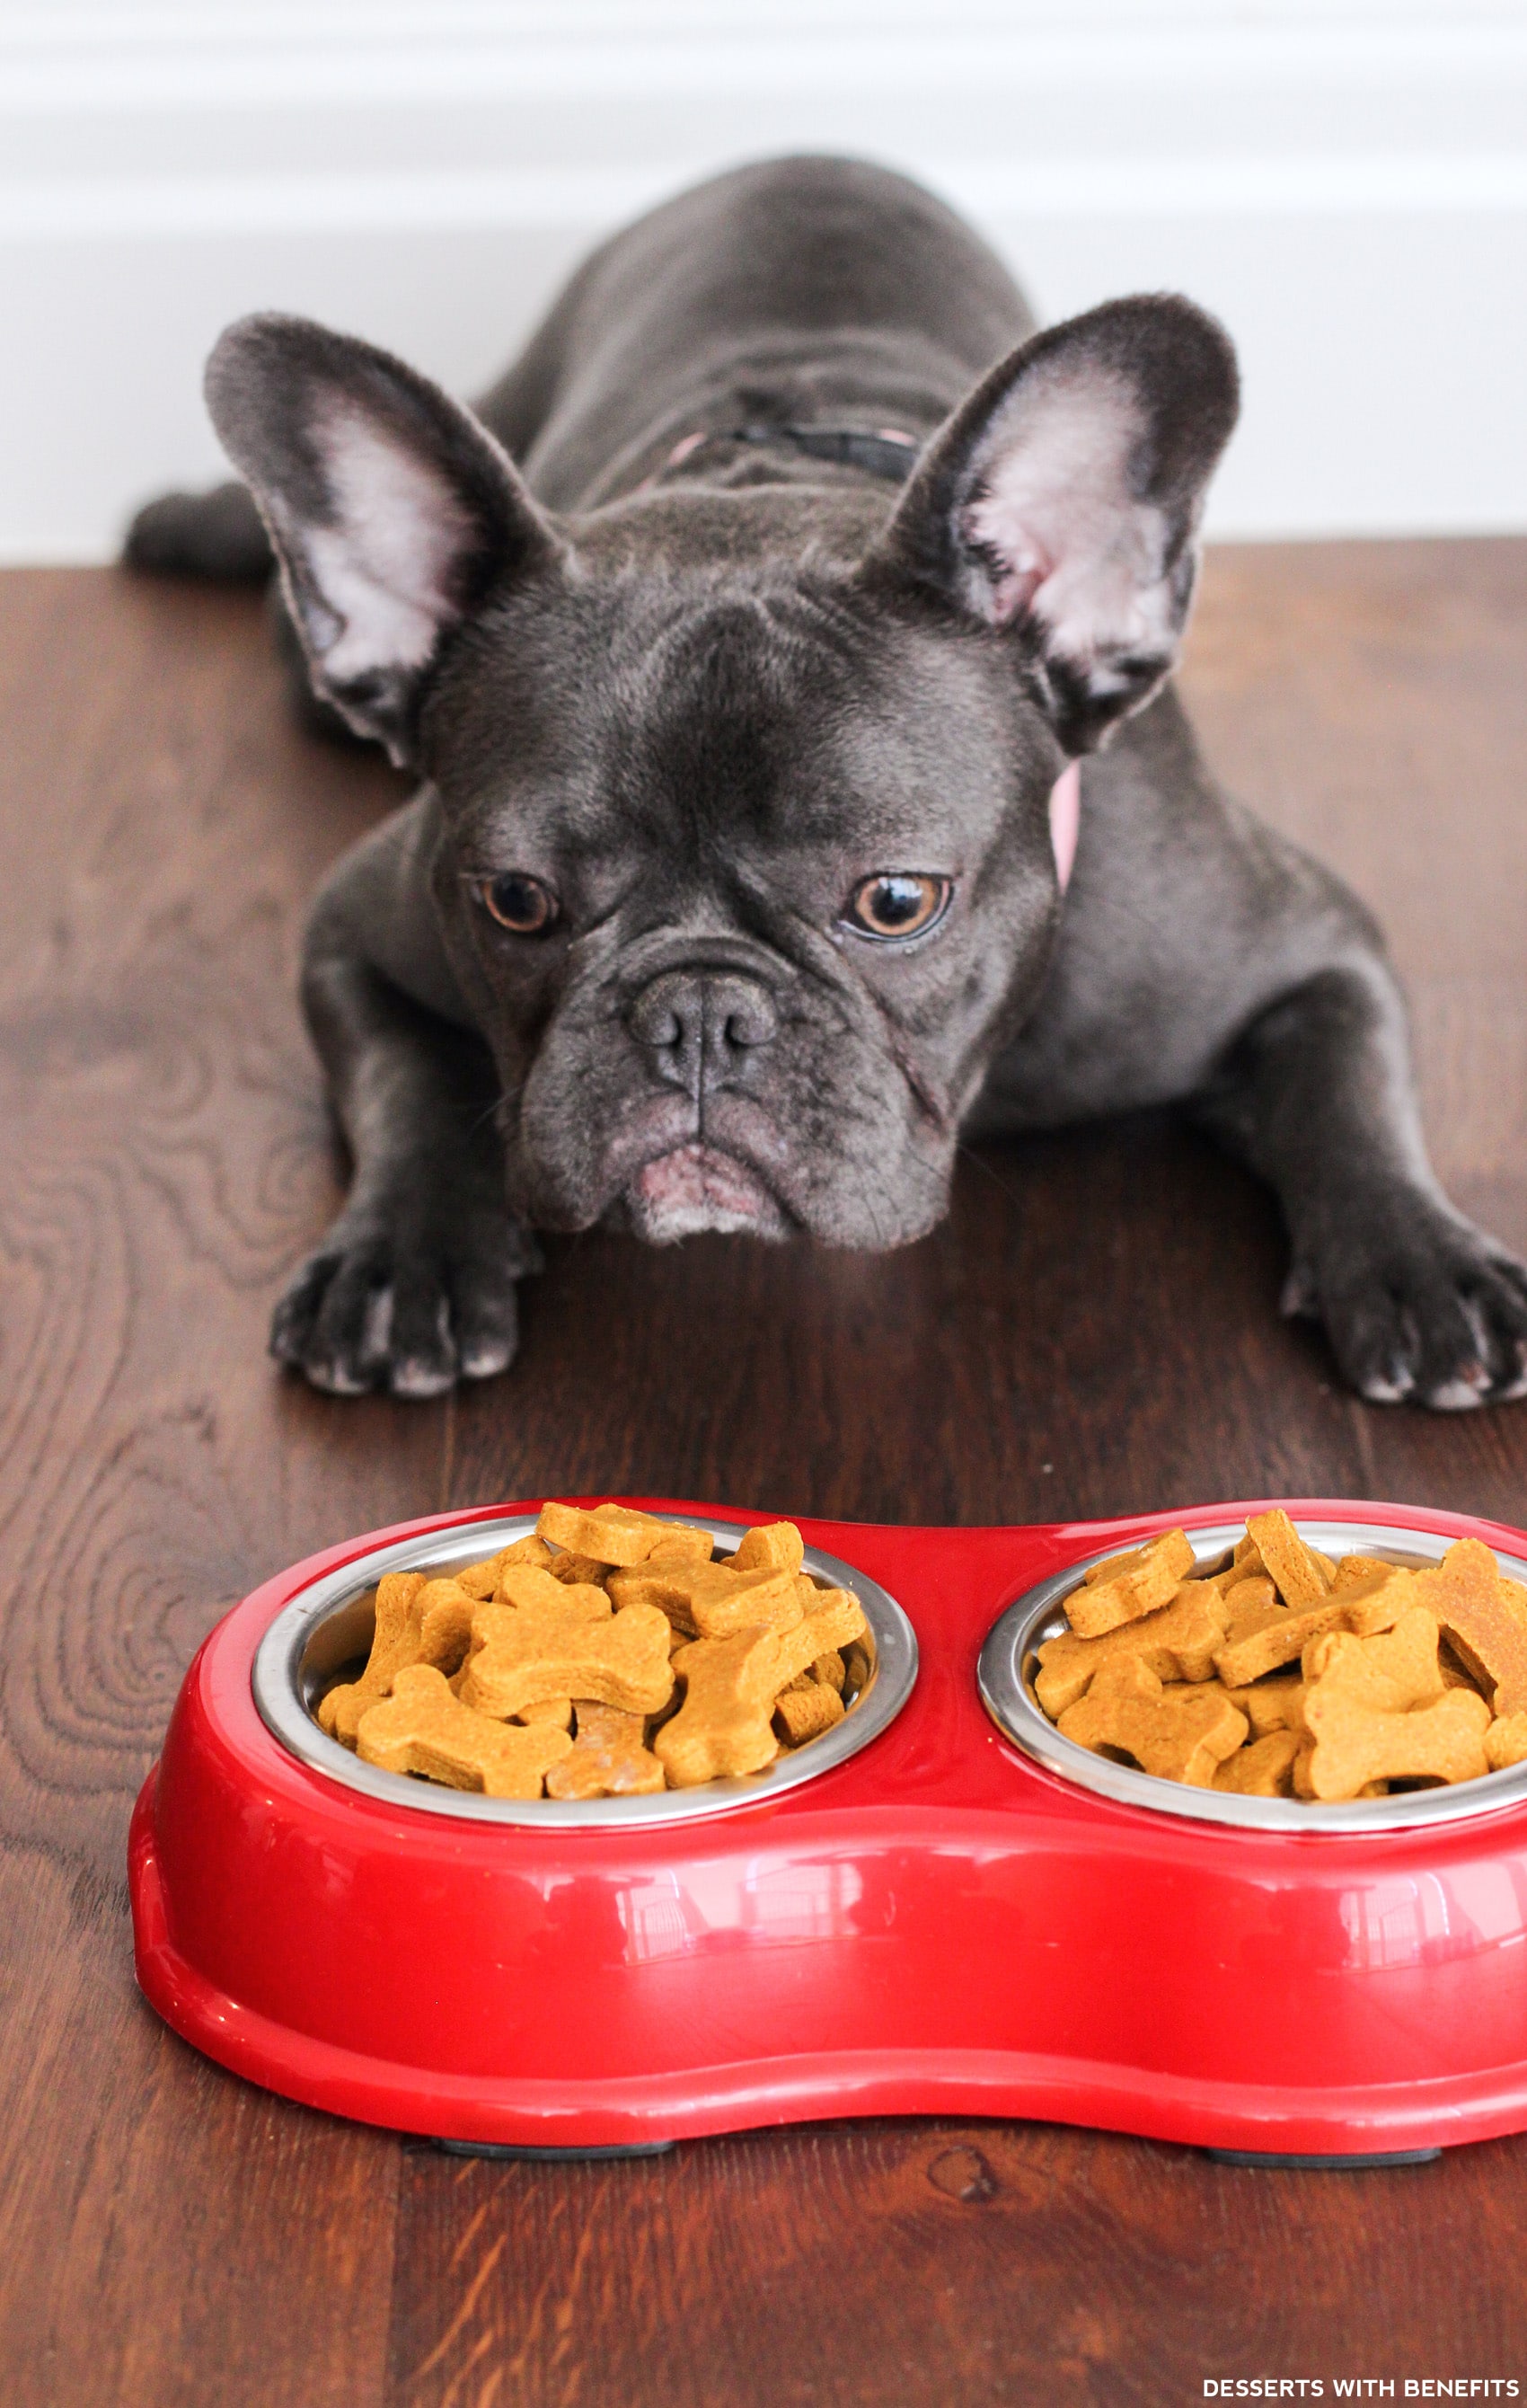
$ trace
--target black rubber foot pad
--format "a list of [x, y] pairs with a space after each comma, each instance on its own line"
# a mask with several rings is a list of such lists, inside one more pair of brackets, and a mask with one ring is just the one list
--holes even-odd
[[446, 2153], [462, 2157], [511, 2160], [573, 2162], [653, 2157], [670, 2152], [677, 2144], [673, 2142], [598, 2146], [582, 2148], [476, 2143], [436, 2138], [433, 2145]]
[[1211, 2148], [1205, 2153], [1220, 2163], [1246, 2168], [1327, 2171], [1357, 2171], [1424, 2164], [1434, 2161], [1443, 2155], [1440, 2146], [1384, 2153], [1360, 2154], [1288, 2154]]

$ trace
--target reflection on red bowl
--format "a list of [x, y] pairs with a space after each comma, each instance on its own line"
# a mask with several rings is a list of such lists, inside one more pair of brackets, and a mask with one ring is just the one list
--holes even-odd
[[[139, 1982], [168, 2024], [219, 2062], [285, 2095], [359, 2119], [461, 2141], [574, 2148], [630, 2146], [751, 2126], [863, 2113], [1044, 2116], [1232, 2149], [1324, 2154], [1396, 2152], [1527, 2129], [1527, 1784], [1509, 1774], [1477, 1784], [1479, 1812], [1449, 1821], [1352, 1831], [1230, 1828], [1095, 1794], [1014, 1748], [983, 1711], [975, 1670], [983, 1641], [1006, 1606], [1063, 1566], [1170, 1527], [1243, 1519], [1263, 1499], [1105, 1524], [949, 1530], [802, 1522], [806, 1540], [881, 1584], [911, 1617], [921, 1657], [906, 1706], [861, 1750], [810, 1779], [702, 1818], [564, 1828], [491, 1821], [356, 1792], [287, 1750], [257, 1713], [250, 1679], [261, 1637], [292, 1599], [385, 1541], [417, 1542], [421, 1561], [450, 1532], [519, 1508], [438, 1517], [350, 1541], [266, 1583], [218, 1625], [192, 1665], [133, 1822], [130, 1870]], [[1527, 1534], [1477, 1520], [1385, 1505], [1294, 1501], [1292, 1514], [1484, 1541], [1507, 1556], [1527, 1555]], [[632, 1499], [657, 1509], [742, 1519], [717, 1509]]]

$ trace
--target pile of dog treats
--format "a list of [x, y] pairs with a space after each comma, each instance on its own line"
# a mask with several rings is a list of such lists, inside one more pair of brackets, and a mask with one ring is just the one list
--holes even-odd
[[553, 1502], [543, 1507], [535, 1531], [488, 1560], [436, 1578], [419, 1571], [389, 1575], [378, 1586], [372, 1653], [360, 1679], [330, 1688], [317, 1707], [321, 1727], [378, 1768], [497, 1798], [579, 1800], [657, 1792], [758, 1771], [844, 1719], [845, 1649], [867, 1633], [863, 1612], [849, 1591], [820, 1587], [804, 1573], [802, 1535], [790, 1522], [751, 1528], [730, 1558], [716, 1559], [709, 1533], [607, 1502], [591, 1511]]
[[1527, 1588], [1501, 1575], [1491, 1549], [1476, 1540], [1454, 1543], [1437, 1566], [1415, 1570], [1358, 1554], [1334, 1561], [1304, 1541], [1281, 1510], [1253, 1516], [1228, 1563], [1197, 1569], [1187, 1534], [1177, 1529], [1092, 1567], [1065, 1603], [1071, 1630], [1039, 1645], [1033, 1686], [1038, 1704], [1069, 1740], [1165, 1778], [1244, 1795], [1334, 1802], [1468, 1780], [1527, 1760]]

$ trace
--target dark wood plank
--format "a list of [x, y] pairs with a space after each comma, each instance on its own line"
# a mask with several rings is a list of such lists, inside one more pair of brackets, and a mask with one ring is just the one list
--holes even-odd
[[[648, 2164], [575, 2168], [461, 2164], [276, 2102], [215, 2072], [163, 2033], [133, 1993], [121, 1867], [127, 1813], [191, 1652], [219, 1612], [264, 1572], [344, 1532], [449, 1503], [562, 1487], [664, 1490], [781, 1510], [903, 1519], [1020, 1520], [1276, 1491], [1391, 1495], [1524, 1517], [1527, 1408], [1455, 1420], [1361, 1406], [1335, 1385], [1320, 1339], [1276, 1317], [1283, 1243], [1268, 1198], [1196, 1139], [1157, 1120], [971, 1154], [943, 1230], [884, 1259], [703, 1240], [660, 1254], [604, 1236], [557, 1246], [527, 1297], [525, 1352], [514, 1375], [435, 1408], [329, 1402], [277, 1378], [262, 1354], [269, 1303], [338, 1194], [317, 1085], [293, 1001], [300, 914], [321, 869], [396, 791], [388, 772], [287, 731], [257, 606], [62, 571], [0, 578], [0, 816], [7, 847], [0, 899], [0, 1526], [4, 1531], [0, 1902], [9, 1940], [0, 2000], [0, 2350], [70, 2402], [422, 2402], [1189, 2399], [1214, 2372], [1503, 2372], [1521, 2344], [1522, 2144], [1492, 2143], [1417, 2173], [1269, 2177], [1217, 2168], [1190, 2152], [1043, 2127], [849, 2125], [708, 2143]], [[1248, 799], [1341, 866], [1384, 917], [1413, 996], [1426, 1107], [1439, 1162], [1460, 1201], [1527, 1246], [1527, 836], [1520, 808], [1527, 543], [1238, 549], [1211, 558], [1186, 682], [1212, 754]]]
[[82, 2402], [345, 2399], [352, 2372], [379, 2369], [388, 2298], [396, 2150], [224, 2080], [154, 2025], [133, 1986], [122, 1857], [127, 1816], [193, 1646], [221, 1612], [274, 1564], [396, 1511], [429, 1510], [440, 1496], [445, 1438], [439, 1421], [370, 1404], [335, 1458], [318, 1400], [283, 1388], [261, 1360], [270, 1291], [335, 1192], [318, 1097], [291, 1001], [304, 896], [326, 858], [385, 806], [386, 774], [300, 743], [283, 730], [259, 611], [245, 600], [153, 593], [101, 575], [0, 579], [0, 823], [6, 829], [0, 1035], [6, 1144], [0, 1156], [0, 1520], [5, 1536], [0, 1887], [9, 1971], [0, 2032], [4, 2344], [10, 2364], [49, 2370], [35, 2395]]
[[862, 2122], [686, 2146], [665, 2159], [554, 2168], [407, 2159], [389, 2398], [410, 2408], [565, 2408], [588, 2401], [710, 2408], [719, 2401], [951, 2408], [967, 2401], [1148, 2408], [1203, 2400], [1206, 2375], [1323, 2375], [1395, 2377], [1516, 2371], [1527, 2345], [1527, 2300], [1506, 2271], [1527, 2233], [1520, 2143], [1477, 2146], [1424, 2168], [1347, 2173], [1230, 2169], [1190, 2150], [1040, 2125]]

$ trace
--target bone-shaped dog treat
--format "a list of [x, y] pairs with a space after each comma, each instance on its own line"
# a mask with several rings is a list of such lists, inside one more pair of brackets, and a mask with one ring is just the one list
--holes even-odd
[[836, 1652], [866, 1635], [869, 1626], [857, 1598], [848, 1590], [830, 1589], [814, 1592], [814, 1609], [793, 1628], [775, 1631], [779, 1675], [776, 1689], [783, 1689], [789, 1682], [828, 1652]]
[[1229, 1619], [1227, 1627], [1250, 1627], [1251, 1620], [1281, 1606], [1274, 1584], [1265, 1573], [1252, 1572], [1231, 1582], [1229, 1574], [1212, 1584], [1223, 1599]]
[[571, 1612], [587, 1621], [608, 1621], [614, 1610], [612, 1598], [601, 1585], [563, 1582], [542, 1569], [523, 1566], [507, 1568], [501, 1580], [494, 1604], [517, 1609], [527, 1606]]
[[577, 1734], [571, 1752], [551, 1768], [547, 1777], [547, 1795], [562, 1800], [656, 1793], [666, 1787], [664, 1767], [644, 1744], [645, 1719], [583, 1699], [577, 1704]]
[[[472, 1700], [478, 1711], [504, 1719], [555, 1698], [587, 1698], [627, 1713], [645, 1714], [660, 1711], [672, 1694], [667, 1620], [655, 1607], [636, 1604], [612, 1614], [601, 1592], [564, 1588], [551, 1582], [555, 1603], [536, 1598], [513, 1606], [494, 1604], [478, 1607], [474, 1630], [483, 1642], [469, 1661]], [[596, 1595], [607, 1611], [599, 1618], [578, 1609], [578, 1598]]]
[[1508, 1716], [1527, 1710], [1527, 1590], [1500, 1575], [1492, 1551], [1481, 1541], [1467, 1540], [1450, 1545], [1440, 1565], [1413, 1574], [1417, 1597], [1435, 1616], [1462, 1662], [1491, 1697], [1496, 1715]]
[[396, 1670], [417, 1659], [420, 1632], [420, 1618], [411, 1609], [426, 1584], [422, 1573], [409, 1572], [386, 1575], [378, 1584], [376, 1598], [374, 1636], [367, 1664], [358, 1682], [334, 1686], [319, 1703], [318, 1718], [323, 1729], [353, 1748], [358, 1720], [368, 1705], [389, 1693]]
[[1527, 1761], [1527, 1711], [1495, 1720], [1486, 1733], [1485, 1745], [1487, 1759], [1492, 1770], [1504, 1770]]
[[711, 1535], [692, 1526], [673, 1524], [634, 1509], [607, 1502], [591, 1511], [548, 1500], [537, 1520], [537, 1534], [571, 1553], [585, 1555], [610, 1566], [631, 1566], [647, 1561], [659, 1542], [669, 1548], [687, 1544], [694, 1560], [708, 1561], [714, 1550]]
[[800, 1531], [793, 1523], [782, 1522], [749, 1529], [731, 1559], [733, 1568], [739, 1570], [765, 1568], [777, 1568], [798, 1573], [804, 1559], [804, 1544]]
[[684, 1684], [684, 1698], [677, 1713], [655, 1732], [651, 1745], [674, 1787], [693, 1786], [716, 1777], [733, 1777], [764, 1769], [778, 1756], [778, 1742], [770, 1716], [780, 1682], [778, 1634], [765, 1627], [745, 1628], [724, 1638], [694, 1641], [679, 1650], [673, 1664]]
[[737, 1628], [764, 1626], [785, 1629], [800, 1623], [804, 1611], [794, 1573], [787, 1568], [766, 1566], [739, 1570], [728, 1565], [712, 1563], [668, 1566], [650, 1563], [611, 1575], [610, 1594], [619, 1605], [640, 1603], [658, 1606], [676, 1627], [704, 1637], [723, 1637]]
[[1219, 1766], [1213, 1776], [1214, 1788], [1244, 1796], [1284, 1797], [1292, 1795], [1292, 1769], [1305, 1742], [1299, 1733], [1283, 1727], [1258, 1736]]
[[1068, 1631], [1044, 1642], [1037, 1651], [1040, 1670], [1034, 1687], [1040, 1705], [1053, 1719], [1080, 1698], [1101, 1666], [1121, 1656], [1134, 1656], [1164, 1682], [1203, 1682], [1211, 1674], [1215, 1651], [1225, 1644], [1228, 1610], [1215, 1584], [1187, 1581], [1179, 1585], [1171, 1602], [1151, 1614], [1092, 1639], [1082, 1639]]
[[813, 1682], [783, 1691], [775, 1702], [775, 1727], [782, 1741], [794, 1748], [821, 1735], [844, 1719], [843, 1699], [830, 1686]]
[[472, 1640], [472, 1619], [478, 1601], [455, 1577], [429, 1580], [419, 1593], [413, 1609], [420, 1625], [419, 1649], [415, 1660], [434, 1666], [449, 1676], [456, 1672], [465, 1658]]
[[1350, 1800], [1372, 1782], [1425, 1778], [1450, 1784], [1481, 1776], [1490, 1769], [1484, 1742], [1491, 1720], [1488, 1704], [1471, 1690], [1449, 1689], [1432, 1703], [1407, 1712], [1380, 1712], [1356, 1698], [1338, 1683], [1324, 1681], [1307, 1685], [1301, 1712], [1312, 1745], [1295, 1761], [1295, 1782], [1302, 1794], [1325, 1803]]
[[1097, 1637], [1165, 1606], [1182, 1580], [1191, 1572], [1194, 1561], [1192, 1545], [1182, 1530], [1170, 1530], [1160, 1535], [1127, 1556], [1111, 1558], [1093, 1569], [1110, 1576], [1091, 1581], [1084, 1575], [1083, 1586], [1067, 1597], [1065, 1609], [1073, 1630], [1078, 1637]]
[[1401, 1613], [1391, 1630], [1363, 1638], [1338, 1629], [1327, 1632], [1307, 1642], [1303, 1654], [1304, 1691], [1298, 1709], [1302, 1725], [1307, 1701], [1316, 1696], [1346, 1695], [1361, 1704], [1382, 1712], [1400, 1713], [1429, 1703], [1443, 1694], [1445, 1685], [1438, 1665], [1438, 1626], [1426, 1608], [1413, 1605]]
[[433, 1667], [416, 1665], [401, 1669], [394, 1677], [392, 1697], [372, 1704], [361, 1718], [356, 1741], [361, 1758], [391, 1772], [421, 1774], [451, 1787], [502, 1798], [538, 1799], [547, 1770], [570, 1751], [573, 1742], [564, 1730], [495, 1723], [466, 1709], [451, 1694], [444, 1676]]
[[1389, 1569], [1384, 1578], [1335, 1596], [1322, 1595], [1321, 1603], [1301, 1611], [1277, 1605], [1259, 1608], [1244, 1618], [1236, 1614], [1234, 1588], [1229, 1594], [1232, 1615], [1229, 1638], [1214, 1657], [1215, 1670], [1227, 1691], [1239, 1688], [1300, 1657], [1308, 1642], [1329, 1629], [1347, 1629], [1362, 1635], [1391, 1627], [1412, 1598], [1408, 1584], [1412, 1576]]
[[1240, 1685], [1226, 1691], [1234, 1706], [1247, 1716], [1254, 1741], [1285, 1729], [1298, 1730], [1297, 1710], [1304, 1684], [1300, 1672], [1275, 1674], [1255, 1683]]
[[1100, 1668], [1085, 1696], [1058, 1718], [1062, 1734], [1094, 1751], [1108, 1748], [1129, 1755], [1146, 1771], [1199, 1786], [1211, 1785], [1217, 1766], [1234, 1754], [1248, 1736], [1248, 1721], [1218, 1689], [1186, 1686], [1166, 1690], [1159, 1678], [1135, 1656], [1121, 1656]]
[[1303, 1541], [1284, 1511], [1278, 1509], [1249, 1518], [1247, 1527], [1263, 1566], [1288, 1608], [1298, 1610], [1319, 1605], [1330, 1592], [1334, 1567]]
[[475, 1599], [485, 1600], [494, 1596], [504, 1568], [510, 1563], [525, 1563], [548, 1569], [554, 1559], [552, 1549], [533, 1533], [508, 1544], [492, 1557], [460, 1569], [450, 1576]]
[[554, 1554], [548, 1548], [549, 1559], [545, 1568], [555, 1580], [567, 1584], [607, 1587], [610, 1575], [610, 1568], [585, 1555], [566, 1553]]
[[1246, 1578], [1265, 1576], [1265, 1568], [1255, 1541], [1248, 1535], [1236, 1542], [1230, 1566], [1224, 1572], [1216, 1576], [1226, 1589]]
[[1335, 1566], [1331, 1593], [1338, 1594], [1364, 1584], [1390, 1571], [1393, 1567], [1384, 1559], [1354, 1553], [1343, 1557]]
[[553, 1698], [538, 1701], [524, 1708], [511, 1719], [525, 1725], [544, 1725], [571, 1733], [574, 1724], [574, 1702], [571, 1698]]

